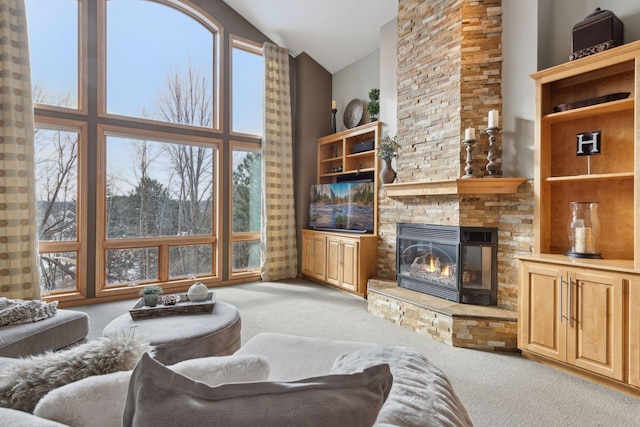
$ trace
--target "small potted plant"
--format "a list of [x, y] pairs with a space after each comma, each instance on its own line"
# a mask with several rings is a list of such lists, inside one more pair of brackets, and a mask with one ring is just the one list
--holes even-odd
[[391, 183], [395, 180], [396, 174], [392, 167], [391, 162], [392, 159], [397, 157], [399, 145], [398, 144], [395, 136], [391, 137], [386, 133], [382, 138], [379, 146], [377, 156], [383, 161], [382, 168], [380, 172], [380, 178], [383, 184], [387, 184]]
[[379, 104], [380, 90], [377, 88], [372, 88], [369, 93], [369, 97], [370, 101], [367, 105], [367, 112], [369, 113], [371, 122], [377, 121], [377, 117], [380, 110]]
[[160, 286], [154, 285], [149, 285], [141, 289], [139, 293], [143, 298], [144, 304], [145, 306], [154, 307], [157, 305], [159, 295], [164, 291]]

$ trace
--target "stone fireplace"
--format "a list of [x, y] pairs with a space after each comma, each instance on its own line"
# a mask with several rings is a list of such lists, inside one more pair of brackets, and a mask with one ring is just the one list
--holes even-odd
[[463, 227], [398, 223], [396, 261], [397, 280], [399, 286], [459, 303], [482, 305], [496, 305], [497, 293], [497, 229], [486, 227]]
[[[400, 144], [396, 183], [380, 187], [378, 198], [378, 278], [369, 282], [368, 303], [370, 312], [451, 345], [489, 350], [516, 351], [516, 336], [518, 297], [518, 255], [529, 253], [533, 245], [533, 182], [522, 179], [513, 191], [504, 192], [473, 189], [476, 181], [502, 181], [506, 178], [484, 178], [489, 138], [484, 134], [489, 110], [502, 110], [501, 86], [502, 66], [502, 0], [449, 0], [441, 1], [399, 0], [397, 51], [397, 137]], [[479, 306], [459, 303], [397, 286], [396, 277], [400, 270], [396, 264], [398, 223], [423, 224], [462, 227], [489, 227], [497, 230], [495, 306]], [[473, 154], [474, 179], [463, 180], [466, 152], [461, 143], [465, 128], [475, 128], [478, 141]], [[499, 146], [497, 157], [503, 157]], [[502, 173], [502, 161], [497, 162]]]

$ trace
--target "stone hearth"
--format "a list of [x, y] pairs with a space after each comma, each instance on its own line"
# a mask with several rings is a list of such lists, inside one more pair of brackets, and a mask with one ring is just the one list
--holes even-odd
[[461, 347], [480, 350], [517, 352], [517, 312], [496, 307], [482, 306], [456, 303], [404, 288], [398, 287], [396, 282], [391, 280], [369, 279], [367, 293], [369, 313], [386, 319], [413, 331], [454, 347]]

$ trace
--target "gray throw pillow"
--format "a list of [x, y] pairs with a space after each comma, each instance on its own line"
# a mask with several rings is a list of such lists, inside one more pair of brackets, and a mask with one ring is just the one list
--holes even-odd
[[360, 371], [368, 367], [384, 363], [389, 364], [393, 377], [393, 385], [386, 403], [379, 413], [375, 425], [387, 427], [413, 427], [436, 426], [467, 427], [473, 425], [466, 410], [445, 374], [424, 356], [413, 349], [393, 346], [375, 346], [347, 353], [337, 358], [331, 370], [331, 374], [346, 374]]
[[93, 340], [68, 349], [24, 358], [0, 371], [0, 406], [29, 412], [33, 411], [38, 401], [50, 391], [54, 389], [90, 376], [130, 370], [136, 365], [142, 354], [154, 350], [147, 340], [132, 333], [125, 333]]
[[[34, 411], [35, 415], [70, 426], [111, 427], [121, 427], [131, 371], [122, 371], [109, 374], [89, 377], [53, 390], [40, 400]], [[270, 370], [268, 361], [264, 356], [244, 354], [245, 355], [219, 356], [185, 360], [168, 367], [172, 370], [193, 379], [213, 386], [233, 382], [264, 381], [268, 379]]]
[[231, 383], [213, 387], [176, 373], [148, 355], [144, 355], [134, 370], [130, 380], [125, 411], [123, 417], [123, 426], [154, 426], [163, 425], [254, 426], [269, 427], [296, 426], [323, 427], [335, 425], [343, 425], [353, 427], [372, 425], [389, 392], [393, 381], [388, 365], [384, 364], [372, 367], [362, 372], [350, 375], [330, 375], [291, 382], [271, 382]]

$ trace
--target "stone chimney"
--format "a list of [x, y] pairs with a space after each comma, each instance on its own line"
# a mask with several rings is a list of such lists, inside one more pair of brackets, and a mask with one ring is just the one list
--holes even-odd
[[[481, 179], [486, 173], [488, 138], [484, 131], [489, 110], [502, 110], [501, 84], [502, 62], [502, 17], [501, 0], [399, 0], [397, 92], [398, 140], [401, 146], [397, 162], [397, 183], [456, 179], [465, 174], [466, 149], [461, 143], [466, 128], [474, 127], [477, 141], [473, 158], [474, 175]], [[529, 251], [533, 234], [532, 223], [533, 202], [531, 183], [520, 185], [519, 193], [512, 195], [463, 195], [386, 197], [386, 191], [381, 188], [379, 198], [379, 277], [395, 277], [395, 249], [396, 227], [397, 222], [450, 225], [499, 227], [498, 306], [514, 310], [517, 306], [517, 264], [514, 253]], [[496, 157], [502, 158], [499, 149]]]

